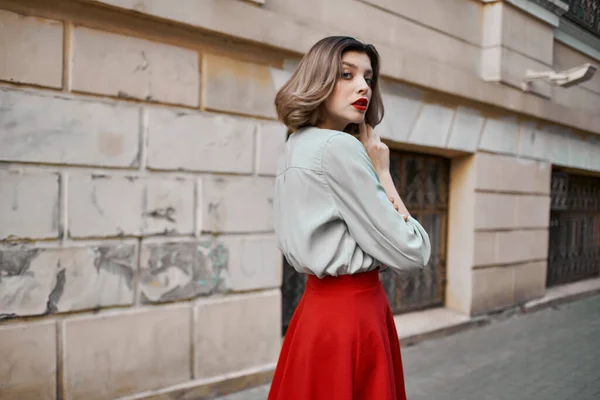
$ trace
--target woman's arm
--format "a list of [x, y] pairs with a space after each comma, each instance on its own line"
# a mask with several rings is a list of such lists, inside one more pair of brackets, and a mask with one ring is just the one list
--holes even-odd
[[348, 227], [350, 234], [360, 247], [365, 252], [391, 268], [399, 270], [422, 268], [427, 264], [431, 251], [429, 237], [421, 225], [410, 216], [403, 217], [394, 208], [363, 145], [355, 138], [347, 134], [340, 134], [331, 137], [324, 148], [322, 156], [322, 169], [324, 178], [338, 211]]
[[394, 205], [398, 206], [397, 210], [399, 213], [408, 217], [410, 214], [397, 191], [390, 172], [389, 149], [385, 143], [381, 142], [380, 137], [374, 132], [372, 127], [363, 122], [359, 126], [359, 133], [358, 138], [365, 148], [373, 164], [382, 185], [386, 193]]

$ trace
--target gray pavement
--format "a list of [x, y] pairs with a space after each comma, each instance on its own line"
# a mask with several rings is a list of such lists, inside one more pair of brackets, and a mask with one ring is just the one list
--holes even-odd
[[[489, 325], [435, 340], [427, 341], [408, 348], [402, 349], [409, 400], [581, 400], [600, 399], [600, 295], [584, 300], [547, 309], [532, 314], [507, 316], [497, 319]], [[268, 385], [255, 389], [219, 398], [217, 400], [265, 400], [268, 392]]]

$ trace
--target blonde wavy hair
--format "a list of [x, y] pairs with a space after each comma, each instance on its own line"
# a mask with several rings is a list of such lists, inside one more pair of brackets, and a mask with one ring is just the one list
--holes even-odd
[[[379, 87], [379, 81], [380, 61], [378, 52], [373, 45], [363, 43], [354, 38], [345, 36], [333, 36], [322, 39], [316, 43], [302, 59], [298, 67], [290, 79], [278, 92], [275, 98], [275, 104], [279, 120], [285, 124], [290, 131], [294, 132], [305, 126], [315, 126], [322, 120], [324, 103], [334, 90], [335, 86], [343, 71], [342, 66], [342, 55], [350, 50], [365, 54], [369, 57], [373, 73], [371, 89], [372, 93], [370, 103], [365, 115], [365, 122], [373, 127], [380, 123], [384, 114], [384, 108]], [[345, 128], [345, 132], [358, 133], [358, 128], [355, 124], [351, 124]]]

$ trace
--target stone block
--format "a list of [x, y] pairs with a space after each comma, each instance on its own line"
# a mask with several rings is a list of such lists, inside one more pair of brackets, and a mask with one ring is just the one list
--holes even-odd
[[56, 97], [0, 88], [0, 160], [6, 161], [117, 167], [128, 168], [138, 166], [139, 126], [139, 109], [133, 106], [120, 104], [113, 104], [77, 99]]
[[[381, 81], [381, 88], [382, 96], [386, 112], [381, 124], [375, 128], [375, 132], [383, 138], [399, 142], [408, 142], [409, 136], [423, 106], [423, 92], [415, 88], [391, 82]], [[396, 110], [402, 110], [402, 112], [393, 112]]]
[[548, 158], [548, 161], [556, 165], [569, 166], [570, 162], [570, 151], [569, 140], [572, 136], [572, 130], [555, 125], [551, 125], [547, 126], [542, 126], [540, 129], [544, 134]]
[[141, 231], [143, 185], [140, 179], [119, 177], [102, 176], [71, 176], [69, 180], [68, 205], [69, 209], [69, 232], [72, 237], [93, 237], [110, 236], [139, 235]]
[[23, 400], [27, 399], [46, 400], [56, 400], [56, 367], [57, 363], [56, 346], [56, 323], [52, 320], [42, 322], [31, 322], [15, 324], [0, 325], [0, 398], [4, 400]]
[[203, 181], [202, 196], [203, 218], [202, 230], [208, 232], [247, 233], [273, 231], [272, 216], [274, 185], [274, 179], [270, 177], [206, 177]]
[[229, 265], [227, 271], [228, 275], [227, 284], [228, 288], [235, 291], [244, 291], [280, 287], [282, 282], [283, 257], [277, 246], [277, 242], [275, 236], [251, 235], [240, 236], [236, 235], [229, 236], [224, 236], [220, 239], [229, 250]]
[[0, 170], [0, 239], [15, 238], [57, 238], [59, 233], [59, 178], [57, 174], [51, 173], [25, 173], [17, 171], [10, 171]]
[[276, 175], [277, 163], [280, 156], [283, 152], [287, 136], [287, 127], [281, 123], [269, 122], [259, 124], [258, 135], [257, 164], [256, 168], [258, 174], [265, 175]]
[[441, 148], [445, 147], [448, 137], [455, 112], [456, 111], [452, 108], [436, 104], [425, 104], [422, 108], [408, 141], [411, 143]]
[[501, 2], [493, 2], [484, 5], [483, 10], [482, 39], [481, 44], [483, 48], [497, 47], [502, 45], [503, 38], [502, 34], [504, 6]]
[[190, 312], [188, 303], [174, 306], [167, 306], [126, 311], [116, 311], [97, 315], [68, 318], [62, 321], [63, 361], [63, 389], [67, 400], [83, 399], [88, 400], [115, 398], [186, 382], [191, 378], [190, 367]]
[[519, 53], [524, 54], [547, 65], [552, 65], [553, 57], [554, 34], [553, 33], [554, 27], [529, 14], [522, 11], [506, 2], [503, 2], [501, 7], [503, 11], [502, 26], [502, 45]]
[[194, 219], [196, 207], [195, 202], [195, 194], [194, 181], [190, 179], [178, 178], [168, 178], [155, 178], [141, 179], [144, 186], [143, 197], [144, 210], [142, 216], [142, 232], [145, 235], [156, 234], [190, 234], [194, 232]]
[[[482, 25], [475, 22], [480, 19], [481, 7], [476, 3], [456, 1], [422, 0], [417, 3], [411, 0], [364, 0], [365, 3], [372, 5], [377, 8], [398, 16], [403, 16], [405, 20], [414, 21], [421, 25], [443, 32], [449, 36], [458, 37], [464, 41], [476, 44], [480, 43]], [[460, 15], [462, 18], [448, 18], [449, 15]]]
[[519, 230], [515, 231], [497, 232], [497, 244], [497, 263], [502, 264], [518, 263], [525, 261], [546, 259], [548, 256], [548, 230]]
[[519, 138], [519, 126], [515, 117], [505, 117], [507, 118], [495, 119], [487, 119], [486, 123], [483, 130], [482, 137], [480, 142], [479, 149], [496, 153], [515, 154], [517, 153]]
[[80, 310], [119, 305], [133, 304], [133, 276], [136, 270], [137, 248], [135, 244], [126, 242], [116, 243], [107, 243], [94, 245], [65, 247], [4, 246], [0, 248], [0, 270], [2, 278], [0, 282], [0, 315], [19, 317], [33, 315]]
[[226, 273], [229, 266], [229, 251], [228, 247], [209, 238], [205, 238], [198, 241], [144, 242], [140, 256], [140, 289], [142, 301], [146, 303], [153, 303], [189, 299], [202, 295], [208, 295], [225, 286]]
[[532, 121], [521, 121], [520, 126], [519, 155], [525, 157], [549, 161], [549, 153], [546, 133], [538, 128], [538, 124]]
[[275, 91], [279, 91], [284, 84], [289, 81], [293, 73], [293, 70], [289, 70], [274, 68], [269, 68], [269, 70]]
[[583, 110], [594, 114], [598, 114], [598, 104], [600, 104], [600, 94], [583, 87], [570, 87], [566, 88], [562, 87], [552, 87], [552, 99], [555, 103], [563, 105], [571, 108]]
[[473, 265], [478, 266], [493, 265], [497, 263], [497, 242], [498, 232], [493, 232], [482, 231], [478, 232], [475, 232], [474, 257]]
[[208, 172], [251, 173], [254, 165], [254, 137], [257, 123], [249, 119], [231, 117], [217, 114], [166, 110], [155, 108], [151, 108], [149, 114], [148, 141], [148, 167], [152, 169], [169, 170], [186, 170]]
[[515, 266], [514, 288], [515, 304], [522, 304], [530, 300], [541, 297], [545, 294], [546, 287], [547, 261], [539, 261], [537, 262], [523, 264]]
[[568, 136], [569, 158], [569, 167], [585, 170], [589, 170], [593, 168], [594, 160], [599, 155], [594, 153], [594, 142], [592, 141], [592, 137], [585, 138], [577, 135]]
[[475, 219], [474, 223], [476, 229], [506, 229], [515, 227], [515, 219], [517, 203], [517, 196], [508, 194], [484, 193], [477, 192], [475, 198]]
[[485, 121], [485, 118], [476, 110], [463, 107], [459, 107], [456, 111], [447, 144], [447, 148], [469, 152], [475, 152], [477, 148]]
[[208, 109], [272, 118], [277, 117], [273, 101], [276, 93], [268, 66], [250, 63], [210, 54], [203, 54], [203, 65], [202, 72], [204, 76], [203, 98], [204, 102], [203, 106]]
[[516, 200], [516, 226], [520, 228], [546, 228], [549, 226], [550, 210], [550, 196], [518, 196]]
[[214, 377], [256, 367], [262, 367], [274, 365], [279, 354], [281, 342], [281, 294], [280, 289], [270, 291], [202, 300], [195, 305], [194, 312], [195, 353], [194, 376], [200, 379]]
[[4, 61], [0, 65], [0, 80], [58, 88], [62, 87], [63, 47], [63, 24], [59, 21], [21, 15], [6, 11], [0, 10], [0, 59]]
[[471, 311], [471, 315], [484, 313], [509, 307], [513, 305], [515, 301], [514, 292], [514, 267], [510, 266], [503, 266], [501, 267], [492, 267], [473, 270], [473, 291]]
[[549, 194], [550, 187], [551, 165], [545, 162], [522, 159], [516, 157], [484, 153], [476, 153], [477, 179], [477, 188], [481, 190], [530, 193], [538, 193]]
[[163, 233], [171, 234], [175, 233], [188, 234], [193, 233], [195, 212], [194, 197], [194, 181], [182, 178], [141, 178], [130, 176], [86, 175], [79, 175], [70, 177], [69, 190], [69, 232], [72, 237], [91, 237], [158, 234]]
[[199, 106], [199, 57], [196, 51], [146, 40], [87, 28], [79, 26], [73, 30], [73, 51], [72, 88], [77, 91], [153, 101], [186, 105], [194, 107]]

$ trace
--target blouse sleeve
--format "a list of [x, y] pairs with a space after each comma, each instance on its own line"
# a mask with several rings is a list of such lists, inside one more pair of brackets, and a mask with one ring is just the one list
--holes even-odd
[[370, 159], [365, 149], [357, 139], [348, 134], [344, 133], [330, 137], [323, 150], [322, 163], [324, 177], [341, 217], [347, 225], [350, 234], [363, 251], [389, 267], [398, 271], [421, 269], [428, 263], [432, 251], [428, 235], [420, 224], [410, 216], [406, 222], [402, 215], [397, 212], [389, 200]]

